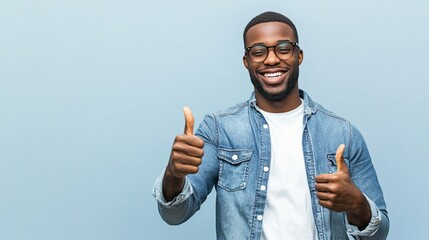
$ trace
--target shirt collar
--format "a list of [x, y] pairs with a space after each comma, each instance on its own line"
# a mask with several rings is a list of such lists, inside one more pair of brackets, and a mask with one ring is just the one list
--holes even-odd
[[[315, 113], [317, 109], [315, 104], [308, 94], [303, 90], [299, 89], [299, 95], [302, 100], [303, 98], [304, 106], [304, 114], [306, 115], [310, 115]], [[261, 109], [256, 105], [256, 101], [255, 94], [253, 91], [248, 101], [250, 106], [254, 108], [258, 111]]]

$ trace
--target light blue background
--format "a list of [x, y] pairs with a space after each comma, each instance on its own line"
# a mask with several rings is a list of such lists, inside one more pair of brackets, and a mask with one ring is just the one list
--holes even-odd
[[155, 202], [151, 195], [153, 181], [166, 165], [173, 137], [183, 130], [182, 106], [190, 105], [198, 124], [206, 113], [232, 105], [249, 97], [252, 87], [242, 63], [242, 29], [252, 17], [266, 10], [274, 10], [286, 14], [296, 23], [305, 57], [301, 67], [300, 84], [316, 101], [352, 121], [363, 133], [369, 146], [385, 195], [391, 221], [390, 239], [429, 239], [426, 223], [429, 212], [426, 202], [429, 196], [427, 183], [428, 151], [428, 82], [429, 4], [425, 0], [391, 1], [254, 1], [181, 1], [37, 0], [0, 0], [0, 239], [65, 239], [215, 239], [214, 203], [212, 194], [199, 212], [185, 224], [175, 227], [166, 225], [158, 215]]

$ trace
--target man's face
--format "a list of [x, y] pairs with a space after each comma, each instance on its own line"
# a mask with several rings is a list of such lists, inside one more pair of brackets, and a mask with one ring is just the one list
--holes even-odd
[[[297, 84], [299, 73], [299, 66], [303, 59], [303, 52], [295, 47], [293, 54], [288, 60], [280, 60], [275, 53], [274, 48], [269, 48], [268, 55], [264, 61], [257, 63], [251, 60], [249, 56], [244, 56], [243, 58], [244, 66], [248, 69], [251, 80], [257, 92], [269, 101], [281, 101], [293, 90], [297, 89]], [[296, 42], [292, 28], [286, 24], [281, 22], [268, 22], [254, 25], [248, 31], [246, 35], [246, 48], [257, 44], [261, 44], [267, 46], [274, 46], [282, 41]]]

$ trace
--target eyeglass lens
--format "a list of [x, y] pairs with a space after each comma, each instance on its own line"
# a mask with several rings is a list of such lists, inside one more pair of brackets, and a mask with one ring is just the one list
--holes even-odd
[[268, 48], [270, 48], [274, 47], [274, 51], [276, 55], [279, 59], [286, 60], [290, 58], [293, 54], [294, 46], [289, 42], [281, 42], [283, 43], [279, 43], [275, 46], [269, 47], [267, 47], [263, 45], [257, 45], [250, 48], [248, 52], [250, 59], [255, 62], [261, 62], [265, 60], [267, 58], [268, 54]]

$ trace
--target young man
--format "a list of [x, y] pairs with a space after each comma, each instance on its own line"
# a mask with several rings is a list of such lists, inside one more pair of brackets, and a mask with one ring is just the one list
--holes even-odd
[[216, 226], [218, 239], [360, 239], [385, 239], [388, 233], [389, 221], [382, 192], [364, 140], [358, 130], [347, 121], [327, 110], [312, 100], [307, 93], [298, 88], [299, 65], [303, 62], [303, 51], [299, 47], [297, 30], [292, 22], [285, 16], [272, 12], [265, 12], [252, 19], [246, 27], [243, 34], [245, 49], [243, 61], [255, 90], [250, 99], [226, 110], [206, 116], [193, 136], [193, 116], [188, 107], [184, 109], [186, 122], [185, 133], [176, 137], [166, 170], [157, 180], [154, 187], [154, 192], [162, 218], [169, 224], [181, 224], [196, 212], [214, 186], [217, 192], [216, 205]]

